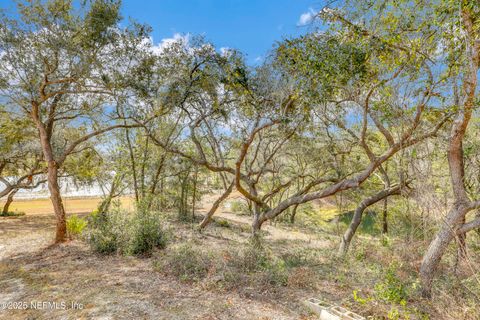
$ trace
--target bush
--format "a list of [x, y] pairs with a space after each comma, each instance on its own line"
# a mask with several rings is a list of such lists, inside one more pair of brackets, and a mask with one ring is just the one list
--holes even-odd
[[5, 213], [4, 213], [0, 211], [0, 217], [9, 217], [24, 216], [25, 214], [25, 212], [9, 211]]
[[183, 281], [197, 281], [206, 277], [210, 268], [213, 264], [212, 259], [212, 255], [204, 251], [194, 247], [191, 243], [185, 243], [180, 245], [173, 247], [163, 262], [162, 268], [177, 277]]
[[263, 284], [278, 285], [287, 285], [288, 281], [288, 272], [286, 264], [284, 260], [275, 256], [269, 251], [263, 247], [256, 241], [252, 241], [237, 251], [232, 252], [231, 257], [229, 260], [229, 265], [242, 273], [253, 274], [253, 279], [258, 278]]
[[126, 247], [125, 244], [128, 240], [128, 233], [127, 229], [128, 223], [126, 213], [116, 209], [108, 213], [100, 213], [95, 211], [90, 214], [88, 218], [88, 230], [86, 239], [93, 250], [99, 253], [105, 254], [109, 254], [121, 251]]
[[148, 255], [152, 252], [154, 248], [165, 248], [167, 240], [166, 234], [162, 226], [162, 221], [158, 213], [145, 211], [143, 212], [137, 212], [132, 219], [132, 231], [130, 240], [129, 251], [131, 254], [138, 255]]
[[133, 214], [120, 210], [117, 208], [108, 213], [103, 213], [93, 212], [88, 219], [88, 225], [87, 240], [93, 250], [99, 253], [105, 254], [118, 253], [138, 255], [149, 255], [154, 248], [164, 248], [166, 244], [166, 235], [162, 225], [162, 221], [159, 214], [145, 210], [138, 210]]
[[249, 244], [240, 248], [231, 248], [221, 251], [211, 251], [198, 247], [192, 242], [187, 242], [170, 248], [161, 259], [156, 262], [158, 268], [165, 273], [170, 274], [183, 281], [204, 281], [204, 285], [211, 285], [218, 288], [229, 289], [248, 287], [257, 284], [265, 286], [286, 286], [289, 282], [289, 278], [288, 269], [284, 261], [274, 256], [269, 252], [263, 248], [259, 248], [252, 244]]
[[75, 238], [80, 237], [83, 231], [87, 225], [87, 220], [76, 215], [72, 215], [72, 216], [68, 218], [66, 222], [67, 232], [70, 238]]
[[231, 226], [228, 220], [222, 219], [215, 219], [214, 221], [219, 227], [226, 228], [231, 228]]
[[241, 215], [247, 215], [251, 212], [250, 211], [247, 204], [243, 201], [239, 200], [235, 200], [230, 203], [230, 209], [232, 212], [233, 213]]
[[396, 272], [396, 266], [392, 263], [387, 270], [383, 281], [376, 283], [375, 288], [375, 294], [378, 299], [403, 305], [405, 305], [407, 300], [407, 291], [405, 286], [402, 280], [397, 277]]
[[289, 251], [281, 255], [282, 259], [286, 262], [287, 267], [292, 268], [308, 266], [313, 266], [317, 264], [320, 258], [319, 255], [319, 251], [315, 249], [307, 248], [297, 248], [299, 249]]

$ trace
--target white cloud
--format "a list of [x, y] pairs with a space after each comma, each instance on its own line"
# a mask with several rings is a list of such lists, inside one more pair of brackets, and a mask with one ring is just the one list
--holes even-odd
[[190, 34], [184, 34], [176, 33], [170, 38], [165, 38], [161, 40], [158, 44], [153, 46], [152, 48], [153, 52], [157, 53], [161, 53], [167, 48], [171, 46], [176, 43], [179, 43], [186, 47], [188, 47], [190, 39]]
[[309, 8], [309, 10], [301, 15], [297, 24], [299, 26], [304, 26], [312, 22], [317, 14], [317, 12], [311, 8]]
[[224, 57], [228, 57], [232, 52], [232, 49], [228, 47], [221, 47], [219, 50], [221, 55]]

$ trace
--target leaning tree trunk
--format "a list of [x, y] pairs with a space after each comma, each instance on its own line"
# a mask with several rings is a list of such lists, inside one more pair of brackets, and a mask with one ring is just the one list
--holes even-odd
[[137, 204], [139, 201], [139, 193], [136, 164], [134, 152], [130, 137], [129, 131], [127, 127], [125, 130], [125, 134], [127, 143], [127, 145], [129, 152], [131, 170], [133, 179], [134, 188], [135, 200]]
[[431, 243], [426, 253], [423, 258], [420, 270], [420, 276], [422, 284], [422, 295], [426, 297], [431, 297], [431, 290], [434, 276], [442, 257], [451, 241], [455, 238], [455, 226], [460, 224], [463, 218], [469, 210], [464, 204], [455, 204], [447, 216], [440, 231], [439, 231], [434, 239]]
[[358, 206], [355, 210], [353, 215], [352, 220], [348, 228], [345, 232], [343, 236], [338, 250], [338, 255], [342, 256], [346, 254], [349, 248], [352, 239], [357, 229], [361, 222], [362, 216], [365, 209], [383, 199], [385, 199], [389, 196], [401, 193], [401, 185], [399, 185], [388, 189], [385, 189], [363, 200]]
[[99, 210], [98, 210], [100, 214], [105, 214], [109, 211], [111, 204], [113, 198], [114, 198], [118, 183], [119, 178], [118, 174], [115, 174], [114, 178], [113, 178], [110, 190], [107, 196], [102, 202], [99, 207]]
[[441, 228], [432, 242], [423, 258], [420, 270], [420, 274], [422, 289], [422, 294], [427, 297], [431, 296], [433, 277], [448, 246], [455, 236], [459, 228], [465, 220], [465, 216], [469, 211], [474, 209], [473, 204], [467, 195], [465, 183], [465, 168], [464, 163], [463, 140], [472, 115], [473, 109], [475, 105], [477, 85], [478, 83], [477, 73], [480, 65], [480, 35], [475, 27], [475, 18], [469, 7], [466, 6], [461, 8], [461, 16], [465, 33], [467, 61], [465, 75], [463, 80], [464, 100], [461, 104], [457, 101], [460, 112], [453, 123], [450, 135], [449, 145], [447, 154], [450, 174], [454, 197], [454, 203]]
[[205, 228], [211, 220], [211, 218], [214, 214], [220, 205], [231, 193], [233, 189], [234, 183], [233, 181], [228, 188], [225, 191], [214, 203], [212, 207], [209, 211], [205, 216], [201, 223], [199, 225], [199, 230], [201, 230]]
[[293, 206], [292, 212], [290, 216], [290, 223], [293, 224], [295, 223], [295, 219], [297, 211], [299, 204], [297, 204]]
[[19, 189], [13, 189], [9, 194], [3, 208], [2, 213], [3, 216], [7, 216], [9, 212], [9, 208], [11, 204], [13, 201], [14, 196], [18, 190]]

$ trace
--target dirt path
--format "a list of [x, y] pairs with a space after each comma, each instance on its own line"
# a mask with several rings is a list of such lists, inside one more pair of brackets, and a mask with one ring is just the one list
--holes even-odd
[[[262, 227], [262, 229], [266, 234], [265, 238], [274, 241], [300, 241], [305, 242], [310, 246], [319, 248], [328, 246], [330, 244], [315, 234], [306, 232], [303, 230], [297, 230], [294, 228], [278, 227], [273, 224], [266, 222]], [[242, 224], [249, 229], [252, 221], [251, 216], [234, 214], [226, 208], [226, 205], [241, 198], [241, 196], [238, 192], [234, 192], [226, 199], [223, 205], [219, 207], [213, 218], [222, 218], [237, 223]], [[204, 214], [209, 210], [211, 205], [219, 195], [214, 194], [205, 196], [201, 204], [200, 213]]]

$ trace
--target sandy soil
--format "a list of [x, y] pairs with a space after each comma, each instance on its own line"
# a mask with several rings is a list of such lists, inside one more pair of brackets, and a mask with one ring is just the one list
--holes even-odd
[[[99, 256], [92, 253], [83, 242], [73, 241], [57, 246], [51, 246], [54, 233], [54, 218], [49, 209], [48, 200], [17, 202], [13, 208], [26, 212], [26, 216], [0, 218], [0, 319], [307, 319], [297, 310], [291, 310], [285, 302], [258, 298], [254, 295], [249, 298], [234, 292], [220, 292], [177, 281], [154, 270], [152, 260], [118, 256]], [[266, 226], [268, 236], [278, 240], [294, 237], [321, 246], [314, 237], [283, 231], [272, 226]], [[66, 200], [67, 209], [70, 213], [88, 212], [95, 208], [99, 199]], [[223, 211], [220, 215], [234, 223], [248, 223], [248, 217], [239, 217]], [[209, 241], [216, 241], [214, 230], [205, 232], [203, 237], [213, 236]], [[296, 297], [288, 303], [300, 303], [301, 299]], [[208, 207], [210, 199], [207, 197], [204, 207]], [[131, 202], [123, 200], [127, 205]], [[242, 227], [248, 229], [248, 224]]]
[[[16, 200], [11, 205], [9, 211], [16, 212], [23, 212], [27, 214], [50, 214], [54, 211], [50, 199], [39, 199], [37, 200]], [[97, 207], [101, 200], [101, 198], [65, 198], [63, 201], [67, 213], [72, 213], [76, 214], [81, 213], [87, 213], [92, 211]], [[134, 202], [132, 197], [121, 197], [120, 201], [123, 207], [133, 209]], [[0, 207], [3, 207], [3, 202], [0, 200]]]

